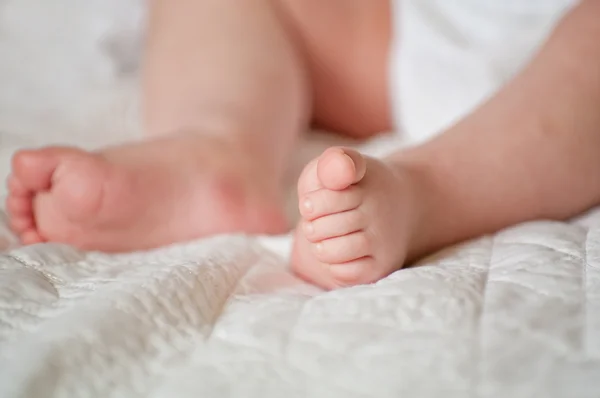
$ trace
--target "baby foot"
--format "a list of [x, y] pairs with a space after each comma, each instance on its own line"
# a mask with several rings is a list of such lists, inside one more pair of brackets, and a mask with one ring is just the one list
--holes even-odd
[[375, 282], [401, 267], [406, 258], [409, 242], [416, 217], [413, 193], [408, 176], [402, 171], [376, 159], [365, 157], [352, 149], [330, 148], [306, 167], [298, 183], [300, 209], [302, 220], [297, 227], [292, 259], [292, 267], [300, 276], [327, 289]]
[[281, 208], [277, 184], [246, 154], [202, 137], [187, 136], [130, 144], [97, 153], [62, 147], [17, 152], [13, 160], [13, 171], [8, 181], [9, 193], [6, 205], [12, 227], [25, 245], [48, 241], [68, 244], [87, 250], [120, 251], [146, 249], [220, 233], [238, 232], [255, 233], [278, 233], [286, 231], [286, 224]]

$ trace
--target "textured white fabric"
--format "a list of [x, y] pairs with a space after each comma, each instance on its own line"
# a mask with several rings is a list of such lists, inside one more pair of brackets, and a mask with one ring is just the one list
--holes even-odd
[[391, 57], [390, 77], [393, 101], [393, 110], [396, 124], [411, 144], [423, 142], [460, 119], [495, 92], [505, 82], [521, 69], [543, 42], [559, 18], [578, 1], [575, 0], [394, 0], [394, 42]]
[[[299, 281], [286, 269], [290, 238], [223, 236], [149, 252], [114, 255], [87, 253], [54, 244], [17, 249], [3, 219], [0, 223], [0, 243], [5, 250], [0, 256], [0, 398], [32, 397], [178, 397], [327, 397], [494, 397], [597, 398], [600, 387], [600, 211], [574, 223], [530, 223], [443, 252], [416, 268], [400, 271], [377, 284], [326, 293]], [[3, 0], [0, 9], [2, 60], [0, 85], [13, 91], [0, 90], [0, 175], [7, 172], [8, 156], [18, 146], [60, 141], [92, 147], [136, 136], [135, 75], [106, 71], [117, 70], [102, 44], [122, 36], [116, 48], [136, 48], [132, 33], [143, 3], [133, 0]], [[371, 152], [386, 151], [393, 146], [386, 139], [372, 145]], [[50, 8], [52, 2], [52, 14], [36, 18]]]
[[[266, 249], [259, 240], [241, 237], [222, 237], [151, 252], [116, 256], [82, 253], [69, 248], [47, 245], [10, 251], [0, 257], [0, 397], [84, 397], [88, 396], [201, 397], [508, 397], [598, 397], [600, 382], [600, 213], [589, 218], [590, 228], [575, 224], [535, 223], [518, 227], [440, 254], [419, 267], [398, 272], [376, 285], [325, 293], [300, 282], [286, 270], [286, 259]], [[267, 244], [284, 250], [287, 238]]]

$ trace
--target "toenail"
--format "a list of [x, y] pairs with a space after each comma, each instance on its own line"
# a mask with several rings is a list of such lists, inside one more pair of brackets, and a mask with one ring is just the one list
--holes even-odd
[[314, 227], [312, 222], [305, 222], [303, 226], [304, 230], [304, 232], [308, 235], [312, 235], [314, 232]]
[[308, 212], [312, 212], [313, 210], [313, 206], [312, 202], [308, 199], [305, 199], [303, 203], [303, 205], [304, 209]]

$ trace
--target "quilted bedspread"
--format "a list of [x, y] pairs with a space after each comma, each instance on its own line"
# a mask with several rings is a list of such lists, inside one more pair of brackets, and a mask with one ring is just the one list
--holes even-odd
[[[165, 398], [230, 397], [285, 398], [306, 397], [352, 397], [600, 398], [600, 209], [567, 223], [541, 221], [522, 225], [448, 249], [372, 285], [325, 292], [299, 280], [288, 269], [290, 236], [272, 237], [220, 236], [151, 251], [116, 255], [89, 253], [54, 244], [18, 247], [0, 211], [0, 398], [160, 397]], [[9, 157], [17, 147], [67, 142], [89, 148], [138, 135], [135, 63], [145, 0], [2, 0], [0, 12], [0, 178], [8, 173]]]

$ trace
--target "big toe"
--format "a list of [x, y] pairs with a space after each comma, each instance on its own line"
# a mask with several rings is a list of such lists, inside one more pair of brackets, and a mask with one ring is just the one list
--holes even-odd
[[38, 150], [21, 150], [14, 155], [12, 161], [13, 172], [15, 177], [24, 188], [31, 191], [40, 191], [50, 189], [53, 175], [61, 160], [66, 155], [72, 151], [66, 148], [46, 148]]
[[352, 149], [335, 147], [326, 150], [318, 160], [316, 169], [318, 178], [321, 183], [325, 188], [333, 190], [343, 190], [354, 184], [360, 182], [364, 176], [366, 171], [366, 160], [360, 153]]

